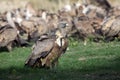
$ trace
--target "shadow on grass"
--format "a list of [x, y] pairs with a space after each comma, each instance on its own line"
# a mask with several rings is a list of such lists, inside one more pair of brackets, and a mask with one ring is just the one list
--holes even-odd
[[9, 52], [7, 48], [3, 47], [0, 47], [0, 53], [3, 52]]
[[68, 67], [59, 66], [57, 69], [51, 70], [31, 68], [23, 67], [25, 66], [21, 67], [16, 67], [12, 66], [8, 68], [4, 69], [0, 69], [0, 80], [120, 80], [120, 58], [117, 58], [112, 61], [113, 62], [112, 66], [111, 64], [106, 66], [107, 65], [103, 65], [99, 66], [97, 65], [91, 66], [93, 65], [89, 66], [86, 66], [80, 69], [79, 66], [77, 68], [71, 67], [68, 66]]

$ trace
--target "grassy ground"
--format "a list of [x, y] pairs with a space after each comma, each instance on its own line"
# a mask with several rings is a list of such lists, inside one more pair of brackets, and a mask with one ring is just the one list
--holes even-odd
[[[87, 46], [83, 46], [83, 43], [79, 43], [79, 45], [76, 41], [75, 43], [71, 44], [68, 51], [61, 57], [59, 61], [59, 65], [56, 70], [55, 72], [51, 70], [37, 69], [26, 68], [24, 67], [24, 63], [26, 59], [31, 51], [31, 47], [25, 48], [16, 48], [11, 52], [10, 53], [3, 51], [5, 52], [0, 52], [0, 80], [120, 80], [120, 42], [103, 43], [95, 43], [89, 42]], [[47, 0], [43, 1], [44, 0], [0, 0], [0, 10], [1, 12], [4, 11], [11, 9], [16, 8], [19, 6], [23, 6], [27, 1], [31, 1], [34, 5], [35, 7], [40, 8], [50, 9], [54, 11], [59, 9], [60, 4], [55, 2], [52, 0], [51, 1], [51, 2]], [[120, 0], [114, 0], [116, 1], [111, 0], [114, 5], [114, 1], [117, 4], [119, 4]], [[66, 3], [62, 2], [62, 6], [63, 5]], [[65, 1], [67, 0], [63, 0]], [[15, 8], [14, 6], [15, 4]]]
[[11, 52], [10, 53], [3, 51], [5, 52], [0, 52], [0, 80], [120, 80], [120, 42], [102, 43], [104, 42], [98, 43], [89, 42], [87, 46], [84, 46], [82, 42], [81, 42], [78, 44], [76, 44], [77, 42], [74, 44], [70, 44], [69, 50], [60, 58], [58, 67], [57, 67], [56, 71], [50, 70], [40, 69], [36, 69], [28, 68], [24, 67], [24, 63], [26, 59], [31, 51], [31, 47], [25, 48], [16, 48]]

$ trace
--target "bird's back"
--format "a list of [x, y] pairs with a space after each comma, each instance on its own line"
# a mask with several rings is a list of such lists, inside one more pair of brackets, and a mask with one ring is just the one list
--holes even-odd
[[35, 43], [31, 54], [28, 58], [25, 63], [25, 65], [32, 66], [37, 66], [38, 63], [40, 64], [38, 66], [43, 66], [41, 64], [41, 60], [40, 62], [41, 58], [45, 58], [51, 51], [53, 47], [53, 44], [54, 40], [52, 39], [45, 39], [43, 40], [39, 40]]

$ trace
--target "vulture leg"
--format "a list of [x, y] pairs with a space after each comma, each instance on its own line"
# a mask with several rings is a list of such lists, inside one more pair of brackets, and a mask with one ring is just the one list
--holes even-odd
[[46, 62], [45, 67], [49, 69], [52, 69], [52, 65], [50, 61], [50, 60]]
[[85, 43], [83, 43], [85, 47], [87, 44], [87, 38], [85, 37], [83, 37], [83, 41]]
[[85, 38], [84, 43], [85, 47], [87, 44], [87, 40]]
[[56, 61], [52, 62], [52, 64], [50, 68], [52, 71], [53, 72], [55, 72], [56, 74], [58, 63], [59, 62], [58, 59]]
[[56, 59], [52, 62], [52, 67], [56, 68], [58, 64], [58, 58]]
[[10, 52], [12, 49], [12, 42], [10, 42], [7, 46], [8, 51]]
[[57, 59], [54, 63], [53, 67], [56, 68], [57, 68], [58, 64], [59, 61]]

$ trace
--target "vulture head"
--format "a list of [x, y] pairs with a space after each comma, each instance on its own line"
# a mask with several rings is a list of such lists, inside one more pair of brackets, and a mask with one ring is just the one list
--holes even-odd
[[73, 23], [71, 18], [69, 17], [67, 18], [63, 18], [59, 19], [58, 26], [58, 27], [60, 30], [62, 35], [64, 35], [64, 37], [67, 36], [71, 36], [72, 35], [73, 27]]

